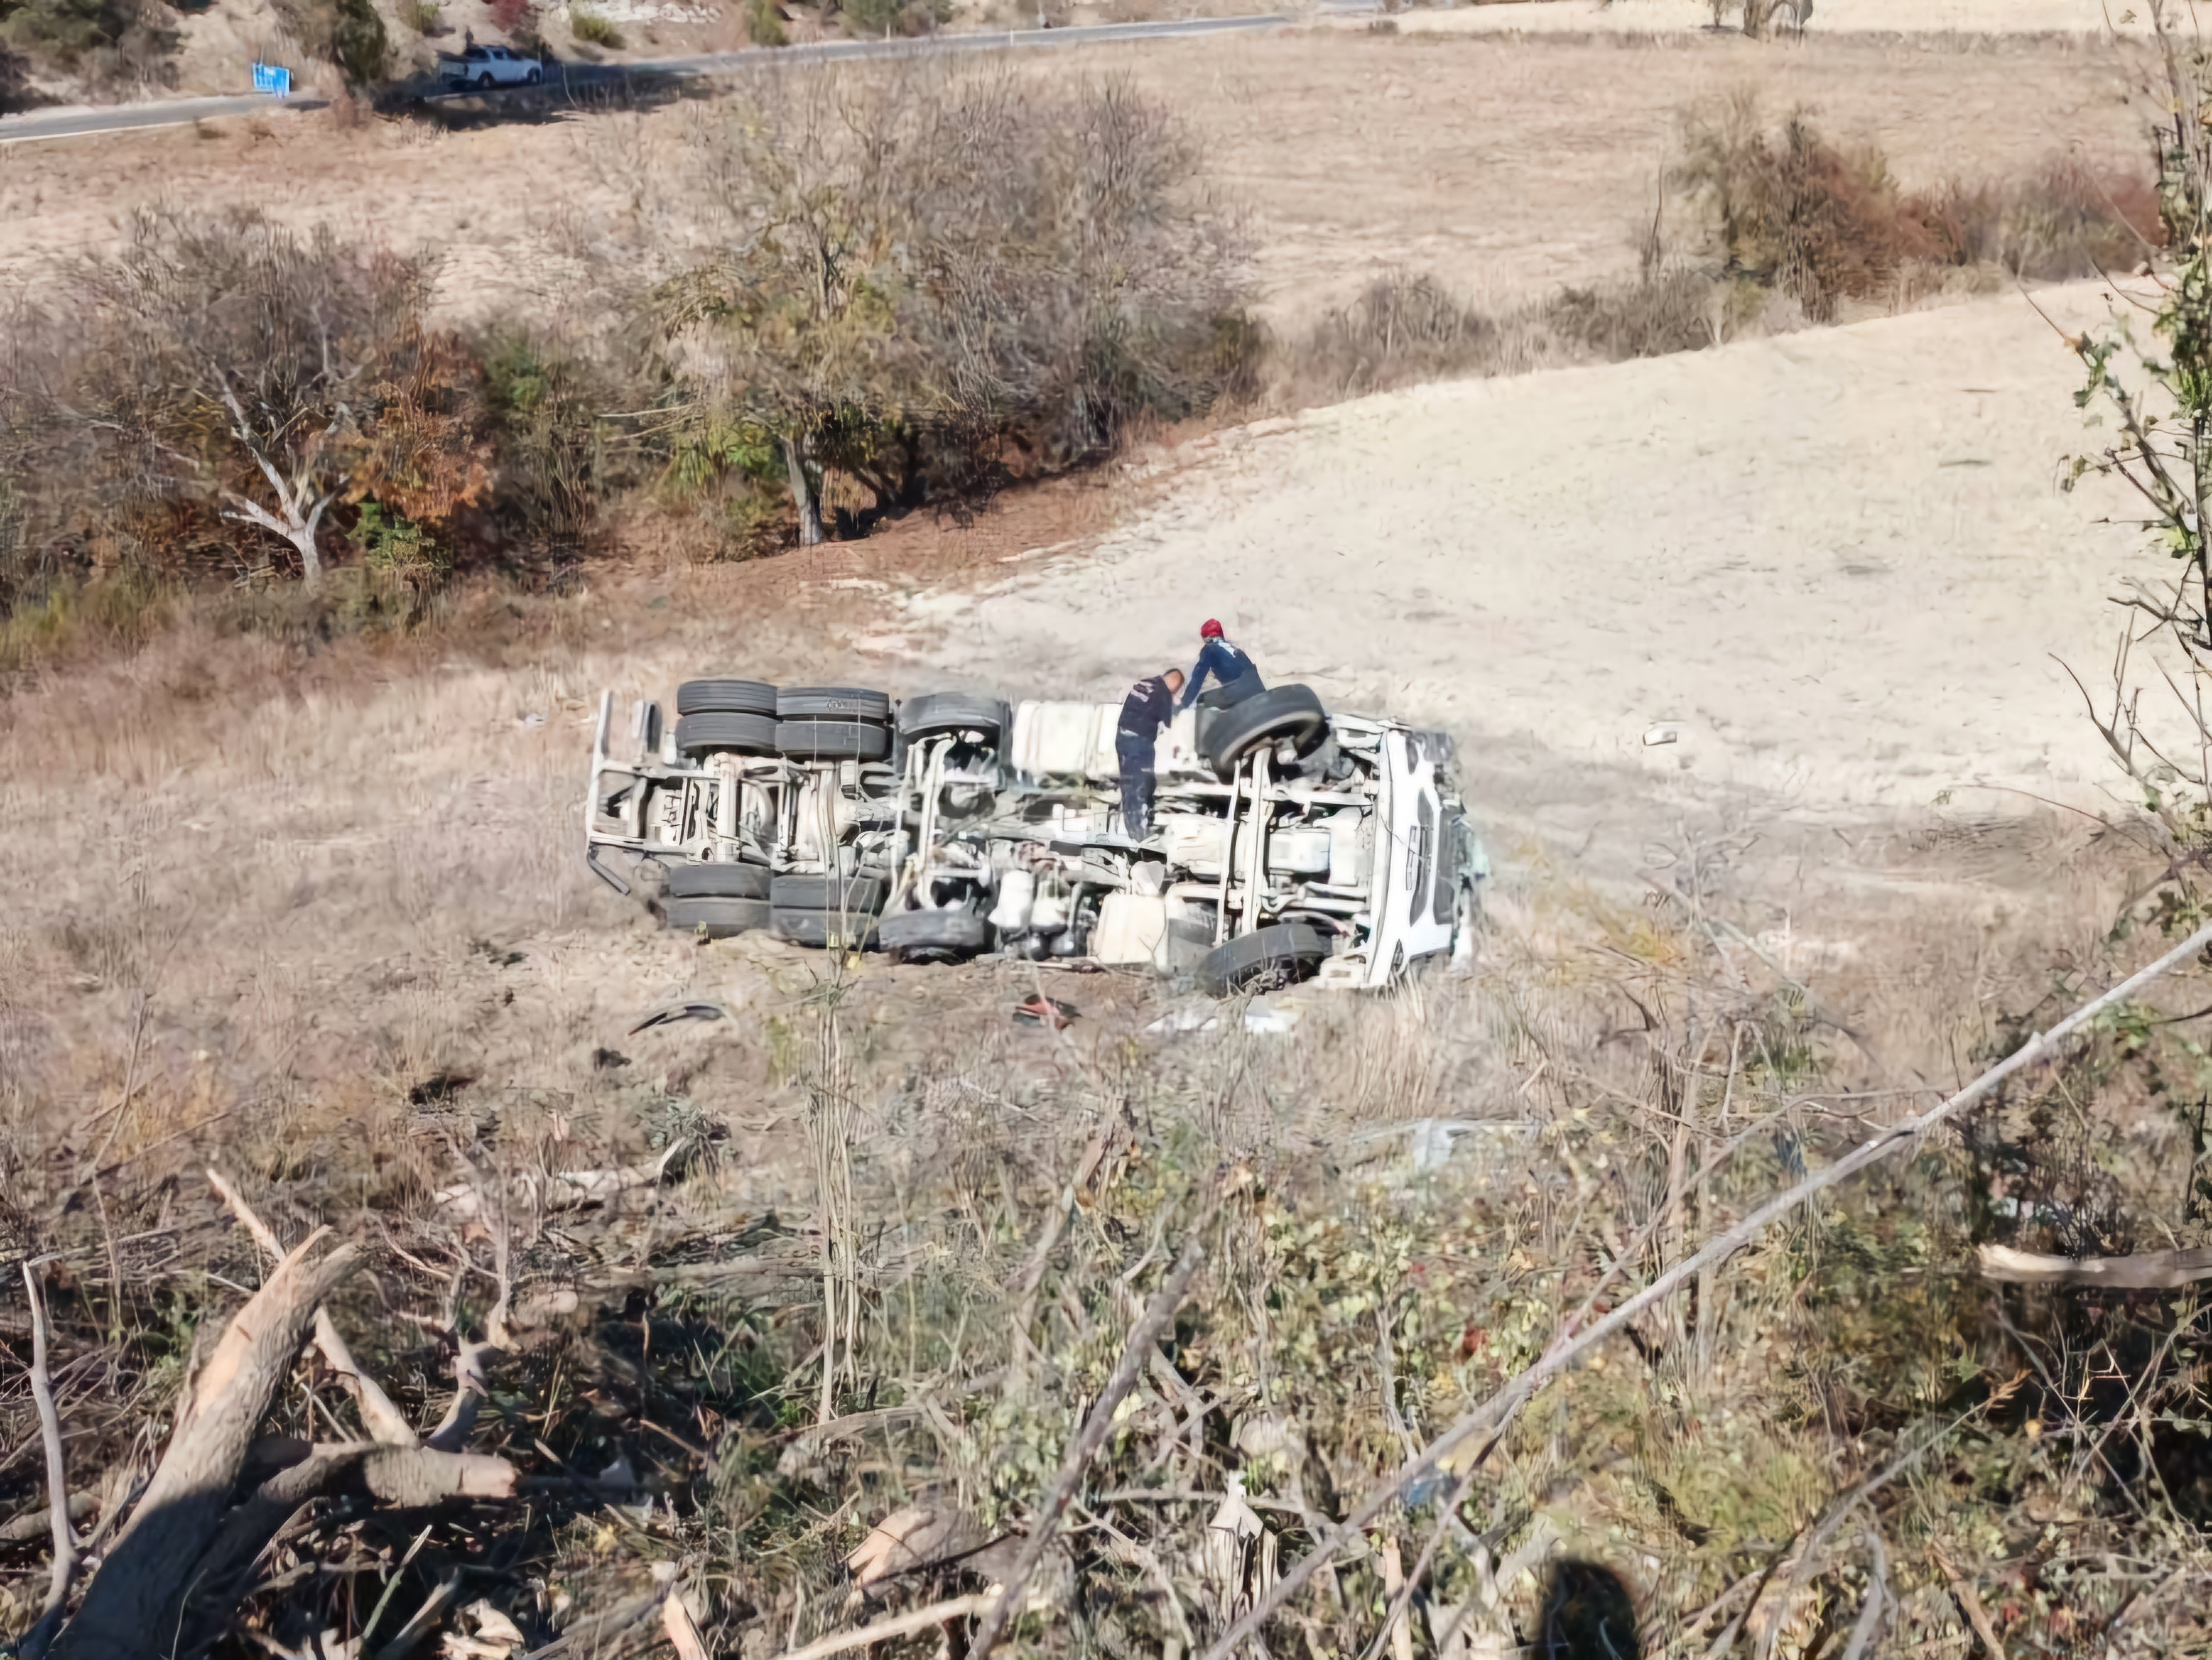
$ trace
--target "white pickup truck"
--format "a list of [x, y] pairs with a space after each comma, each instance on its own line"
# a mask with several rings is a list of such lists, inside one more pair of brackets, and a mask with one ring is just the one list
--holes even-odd
[[[635, 706], [629, 758], [612, 753], [612, 694], [602, 698], [585, 812], [586, 864], [621, 893], [643, 885], [672, 930], [717, 938], [757, 928], [817, 948], [879, 949], [910, 960], [954, 960], [993, 952], [1188, 972], [1211, 993], [1310, 976], [1326, 987], [1382, 988], [1418, 961], [1472, 956], [1487, 862], [1453, 780], [1449, 740], [1393, 721], [1329, 713], [1305, 686], [1278, 686], [1227, 708], [1186, 710], [1158, 739], [1153, 832], [1139, 845], [1121, 834], [1115, 742], [1119, 704], [1003, 701], [958, 692], [893, 700], [863, 688], [773, 686], [739, 679], [694, 679], [679, 687], [672, 726], [651, 700]], [[635, 863], [628, 881], [606, 862], [617, 851]]]
[[483, 91], [500, 87], [539, 84], [544, 78], [544, 66], [540, 59], [524, 56], [507, 46], [471, 44], [459, 54], [441, 53], [438, 72], [440, 80], [451, 88]]

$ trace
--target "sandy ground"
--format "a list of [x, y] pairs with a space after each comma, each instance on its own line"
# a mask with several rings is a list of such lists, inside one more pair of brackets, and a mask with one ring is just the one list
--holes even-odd
[[[1158, 506], [1083, 553], [1035, 562], [996, 587], [923, 590], [905, 601], [906, 628], [879, 643], [943, 666], [1050, 664], [1066, 690], [1099, 693], [1187, 654], [1200, 618], [1218, 614], [1274, 678], [1308, 680], [1333, 699], [1449, 725], [1483, 743], [1540, 746], [1564, 764], [1626, 765], [1701, 794], [1757, 798], [1769, 811], [1920, 807], [1974, 786], [2086, 799], [2112, 779], [2063, 662], [2094, 685], [2103, 678], [2117, 625], [2104, 601], [2124, 576], [2161, 574], [2134, 532], [2094, 522], [2122, 503], [2110, 495], [2056, 489], [2057, 464], [2087, 437], [2070, 398], [2077, 368], [2045, 320], [2018, 295], [1628, 365], [1434, 386], [1232, 432], [1165, 489]], [[2098, 314], [2101, 291], [2080, 284], [2039, 297], [2068, 321]], [[1680, 727], [1679, 743], [1647, 748], [1643, 735], [1660, 722]]]
[[[2144, 167], [2143, 113], [2123, 101], [2136, 70], [2127, 50], [2075, 39], [1895, 40], [1854, 33], [1763, 46], [1731, 36], [1375, 35], [1327, 30], [1112, 48], [1026, 65], [1027, 73], [1127, 76], [1182, 112], [1197, 137], [1212, 188], [1249, 222], [1261, 303], [1277, 321], [1296, 325], [1393, 268], [1432, 271], [1478, 301], [1500, 308], [1632, 268], [1635, 230], [1650, 215], [1686, 108], [1698, 100], [1751, 86], [1778, 112], [1802, 104], [1833, 137], [1880, 144], [1905, 185], [2027, 173], [2064, 154], [2112, 169]], [[0, 279], [38, 285], [73, 253], [107, 244], [132, 206], [164, 198], [256, 205], [299, 223], [326, 223], [441, 256], [444, 302], [464, 316], [504, 307], [556, 316], [568, 301], [578, 240], [622, 238], [626, 204], [610, 160], [672, 149], [696, 111], [679, 108], [447, 131], [412, 123], [339, 124], [325, 114], [254, 119], [0, 151]], [[1407, 15], [1412, 24], [1581, 10], [1565, 3]], [[1658, 0], [1621, 0], [1625, 14]]]

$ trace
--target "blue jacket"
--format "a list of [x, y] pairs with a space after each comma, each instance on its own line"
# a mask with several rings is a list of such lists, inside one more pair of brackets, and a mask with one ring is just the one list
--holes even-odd
[[1117, 744], [1133, 739], [1146, 746], [1156, 743], [1159, 731], [1170, 722], [1173, 711], [1173, 698], [1164, 676], [1153, 676], [1137, 681], [1126, 699], [1118, 721]]
[[[1249, 656], [1221, 637], [1206, 639], [1177, 706], [1182, 708], [1190, 708], [1201, 692], [1209, 672], [1218, 684], [1226, 687], [1250, 676], [1257, 682], [1257, 672]], [[1255, 683], [1254, 690], [1265, 689]]]

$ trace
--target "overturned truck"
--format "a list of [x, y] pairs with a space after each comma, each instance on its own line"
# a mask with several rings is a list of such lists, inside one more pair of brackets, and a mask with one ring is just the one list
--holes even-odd
[[[1139, 843], [1121, 833], [1115, 739], [1119, 704], [1001, 700], [957, 691], [893, 700], [880, 691], [702, 678], [678, 687], [672, 723], [650, 699], [635, 705], [626, 760], [613, 753], [613, 696], [601, 699], [586, 810], [586, 862], [621, 894], [641, 888], [672, 930], [717, 939], [755, 929], [816, 948], [882, 951], [908, 960], [956, 960], [990, 953], [1187, 972], [1211, 993], [1311, 976], [1326, 987], [1381, 988], [1420, 962], [1472, 955], [1486, 861], [1453, 778], [1449, 740], [1395, 721], [1328, 712], [1308, 687], [1279, 686], [1232, 705], [1184, 710], [1158, 739], [1152, 831]], [[608, 860], [619, 852], [632, 861], [628, 880]]]

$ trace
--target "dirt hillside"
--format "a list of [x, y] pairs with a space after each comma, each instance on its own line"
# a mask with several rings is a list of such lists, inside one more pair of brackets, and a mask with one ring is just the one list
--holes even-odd
[[[1334, 697], [1450, 725], [1481, 741], [1538, 745], [1563, 766], [1620, 764], [1781, 808], [1915, 807], [1976, 785], [2087, 800], [2112, 781], [2064, 663], [2094, 686], [2104, 674], [2118, 623], [2101, 601], [2127, 577], [2162, 574], [2134, 532], [2098, 521], [2124, 504], [2094, 491], [2059, 492], [2058, 461], [2090, 438], [2069, 399], [2078, 368], [2049, 321], [2016, 296], [1633, 364], [1426, 387], [1233, 432], [1183, 465], [1152, 509], [1091, 550], [1030, 564], [994, 589], [920, 592], [906, 605], [902, 649], [943, 667], [1048, 666], [1059, 687], [1098, 692], [1188, 654], [1200, 619], [1218, 614], [1274, 678], [1309, 680]], [[2058, 318], [2100, 315], [2101, 289], [2077, 284], [2038, 297]], [[1644, 733], [1661, 722], [1679, 727], [1679, 742], [1646, 748]]]

